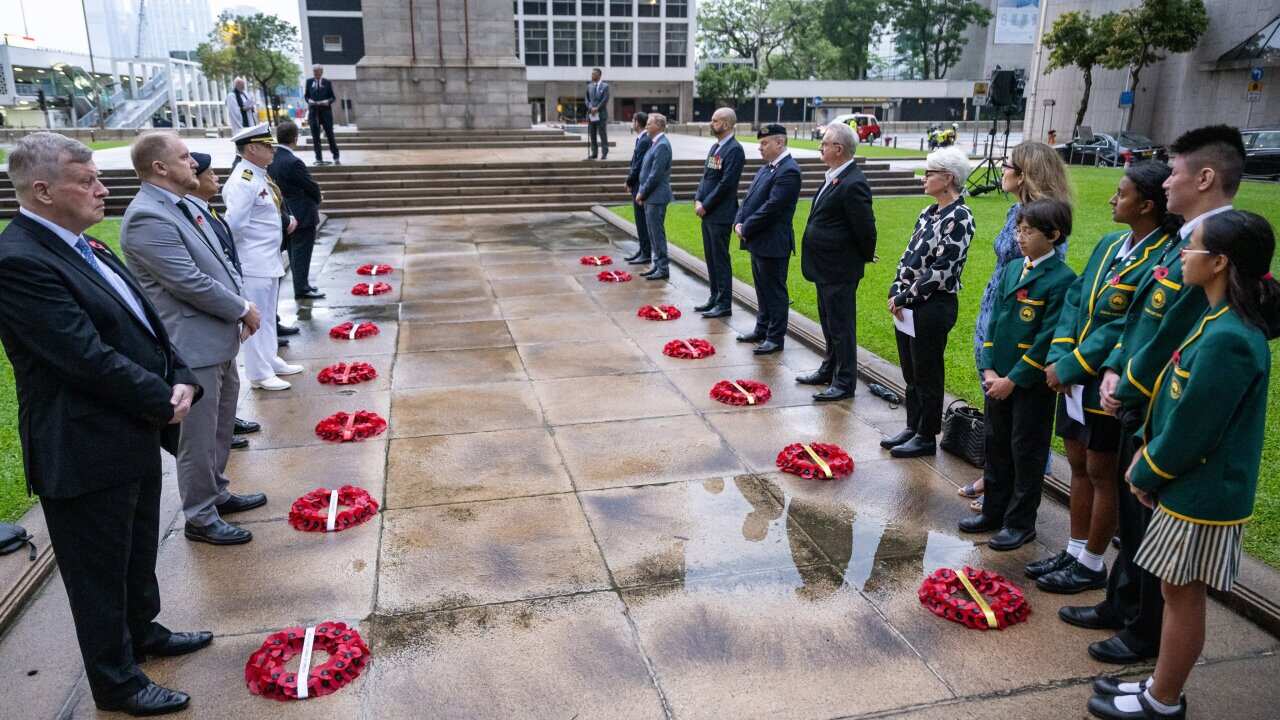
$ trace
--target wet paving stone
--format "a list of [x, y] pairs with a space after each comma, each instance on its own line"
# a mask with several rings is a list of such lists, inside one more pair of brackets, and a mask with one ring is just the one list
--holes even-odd
[[888, 452], [879, 447], [881, 436], [875, 428], [862, 422], [836, 403], [787, 407], [764, 407], [750, 412], [726, 411], [707, 414], [709, 421], [756, 472], [770, 472], [776, 470], [776, 456], [786, 445], [799, 442], [823, 442], [839, 444], [857, 462], [889, 458]]
[[239, 494], [261, 492], [268, 496], [268, 505], [224, 518], [236, 523], [287, 518], [293, 501], [316, 488], [336, 489], [348, 485], [359, 486], [380, 502], [383, 497], [387, 443], [369, 442], [271, 449], [256, 449], [252, 438], [250, 449], [232, 452], [227, 469], [231, 491]]
[[387, 475], [394, 480], [388, 485], [387, 506], [393, 508], [488, 500], [573, 491], [572, 485], [549, 432], [543, 428], [398, 439], [391, 442], [388, 456]]
[[539, 318], [560, 315], [579, 315], [600, 312], [600, 308], [590, 296], [580, 292], [573, 292], [519, 297], [499, 298], [497, 301], [503, 317], [508, 320], [528, 318]]
[[472, 322], [440, 323], [405, 322], [401, 324], [398, 353], [411, 353], [442, 350], [457, 350], [477, 348], [509, 347], [515, 344], [508, 331], [506, 322], [499, 320], [489, 320]]
[[536, 381], [534, 387], [549, 423], [557, 425], [685, 414], [692, 413], [692, 408], [660, 373], [597, 377], [588, 379], [575, 379]]
[[403, 321], [448, 322], [494, 320], [502, 319], [501, 308], [491, 299], [478, 298], [458, 301], [415, 301], [402, 303], [400, 316]]
[[604, 313], [583, 313], [585, 314], [539, 316], [521, 319], [508, 319], [507, 323], [512, 337], [517, 344], [622, 340], [626, 337], [621, 329]]
[[441, 388], [424, 388], [395, 391], [393, 395], [394, 424], [390, 433], [392, 437], [404, 437], [475, 432], [541, 426], [543, 421], [536, 396], [530, 383], [514, 382]]
[[[390, 418], [390, 392], [376, 391], [346, 395], [294, 395], [291, 390], [271, 393], [261, 390], [249, 390], [247, 397], [240, 400], [237, 410], [240, 417], [252, 419], [260, 423], [263, 429], [251, 437], [251, 446], [257, 449], [265, 449], [283, 447], [328, 445], [332, 444], [314, 434], [316, 424], [337, 412], [371, 411], [386, 419]], [[340, 445], [385, 444], [388, 433], [352, 443], [334, 443]]]
[[519, 353], [530, 378], [539, 380], [648, 372], [654, 371], [654, 367], [633, 341], [619, 337], [618, 339], [583, 342], [562, 342], [518, 346]]
[[403, 353], [396, 357], [393, 386], [396, 390], [423, 387], [438, 387], [519, 381], [528, 379], [519, 354], [515, 348], [505, 347], [416, 353]]
[[742, 464], [722, 439], [694, 414], [662, 418], [573, 425], [555, 428], [555, 439], [578, 490], [584, 490], [735, 475], [745, 471]]

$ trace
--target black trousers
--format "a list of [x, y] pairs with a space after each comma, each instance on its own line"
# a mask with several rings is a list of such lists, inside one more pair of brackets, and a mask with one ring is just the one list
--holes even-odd
[[762, 338], [783, 345], [788, 325], [789, 299], [786, 284], [790, 258], [785, 256], [780, 258], [762, 257], [753, 253], [751, 257], [751, 267], [759, 308], [754, 333]]
[[1135, 436], [1131, 431], [1138, 423], [1133, 422], [1126, 425], [1122, 435], [1119, 466], [1120, 480], [1117, 487], [1120, 549], [1109, 575], [1105, 601], [1097, 608], [1103, 615], [1119, 620], [1124, 626], [1117, 634], [1132, 651], [1145, 655], [1157, 655], [1160, 643], [1164, 602], [1159, 579], [1133, 562], [1154, 512], [1143, 506], [1133, 494], [1123, 476], [1138, 446]]
[[288, 253], [290, 261], [290, 268], [295, 296], [303, 294], [309, 290], [309, 271], [317, 232], [315, 226], [304, 229], [298, 228], [294, 234], [288, 237]]
[[333, 130], [333, 121], [332, 108], [327, 106], [310, 108], [308, 118], [311, 131], [313, 147], [317, 163], [323, 160], [320, 142], [322, 128], [327, 137], [330, 151], [334, 159], [338, 159], [340, 154], [336, 142]]
[[644, 207], [638, 203], [633, 198], [632, 202], [638, 238], [638, 250], [640, 258], [648, 260], [652, 255], [652, 249], [645, 216]]
[[851, 390], [855, 387], [857, 367], [856, 344], [856, 294], [858, 282], [829, 284], [816, 283], [816, 292], [819, 318], [827, 349], [826, 357], [819, 372], [832, 375], [831, 386]]
[[1041, 500], [1045, 465], [1050, 452], [1056, 394], [1042, 383], [1030, 388], [1016, 387], [1008, 398], [1003, 400], [985, 399], [985, 451], [986, 455], [984, 516], [1002, 522], [1003, 527], [1021, 531], [1033, 530]]
[[597, 148], [602, 159], [607, 157], [609, 150], [607, 132], [607, 120], [593, 121], [588, 123], [589, 149], [589, 154], [591, 158], [597, 157]]
[[715, 309], [729, 309], [732, 304], [732, 273], [730, 253], [731, 224], [712, 223], [704, 220], [701, 225], [704, 255], [707, 264], [710, 288], [709, 301]]
[[135, 481], [69, 499], [40, 498], [59, 570], [66, 589], [87, 677], [93, 696], [98, 702], [115, 703], [130, 697], [150, 682], [135, 662], [134, 648], [167, 639], [169, 631], [153, 621], [160, 612], [160, 593], [155, 571], [159, 537], [161, 476], [159, 472]]
[[904, 404], [907, 412], [907, 425], [918, 434], [928, 437], [936, 437], [940, 431], [944, 399], [945, 362], [944, 355], [948, 335], [957, 320], [958, 304], [956, 295], [939, 291], [922, 303], [913, 306], [915, 338], [896, 330], [897, 345], [906, 389]]

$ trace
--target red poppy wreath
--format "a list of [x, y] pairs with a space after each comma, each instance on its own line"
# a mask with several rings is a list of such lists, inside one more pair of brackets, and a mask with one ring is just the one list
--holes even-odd
[[794, 474], [807, 479], [833, 479], [851, 474], [854, 469], [854, 463], [851, 457], [837, 445], [825, 443], [792, 443], [781, 450], [776, 459], [776, 464], [782, 471]]
[[580, 258], [580, 263], [583, 265], [602, 266], [612, 264], [613, 261], [611, 257], [607, 255], [603, 255], [599, 256], [584, 256]]
[[359, 339], [379, 334], [380, 330], [376, 324], [372, 322], [365, 322], [357, 324], [349, 321], [340, 324], [330, 329], [329, 334], [331, 338], [351, 340]]
[[627, 272], [618, 270], [620, 271], [603, 271], [597, 274], [598, 281], [603, 282], [629, 282], [632, 278], [631, 274]]
[[371, 296], [384, 294], [390, 292], [393, 288], [388, 284], [384, 282], [363, 283], [358, 283], [352, 287], [351, 294], [357, 296]]
[[376, 370], [370, 363], [361, 362], [340, 362], [324, 368], [319, 373], [317, 379], [321, 384], [330, 384], [343, 385], [356, 384], [378, 378]]
[[715, 348], [708, 340], [697, 338], [671, 340], [663, 346], [663, 354], [670, 357], [684, 359], [700, 359], [715, 354]]
[[299, 688], [299, 674], [286, 671], [286, 663], [295, 656], [303, 653], [309, 628], [292, 627], [269, 635], [260, 648], [250, 655], [245, 667], [245, 680], [250, 693], [281, 701], [328, 696], [354, 681], [368, 663], [370, 651], [358, 632], [341, 622], [324, 622], [314, 627], [311, 651], [319, 650], [328, 654], [328, 659], [322, 664], [309, 663], [305, 680]]
[[712, 387], [709, 394], [711, 398], [728, 405], [758, 405], [767, 402], [771, 397], [771, 389], [765, 383], [749, 380], [721, 380]]
[[378, 435], [385, 431], [388, 422], [375, 413], [367, 411], [358, 411], [354, 413], [338, 412], [320, 421], [315, 428], [316, 435], [323, 439], [335, 442], [348, 442], [361, 440]]
[[939, 568], [924, 580], [918, 592], [921, 603], [938, 616], [978, 630], [1001, 629], [1026, 620], [1031, 611], [1022, 590], [999, 574], [966, 566], [959, 573], [949, 568]]
[[366, 264], [359, 267], [356, 271], [358, 275], [367, 276], [387, 275], [393, 272], [392, 266], [387, 264]]
[[[307, 532], [338, 532], [363, 523], [377, 514], [380, 504], [364, 489], [349, 485], [345, 485], [336, 490], [317, 488], [293, 501], [288, 517], [289, 524], [297, 530]], [[333, 528], [328, 527], [331, 513], [334, 519]], [[338, 506], [346, 507], [339, 512]]]
[[681, 316], [681, 312], [677, 307], [670, 305], [644, 305], [638, 309], [637, 314], [638, 317], [654, 321], [665, 321], [677, 319]]

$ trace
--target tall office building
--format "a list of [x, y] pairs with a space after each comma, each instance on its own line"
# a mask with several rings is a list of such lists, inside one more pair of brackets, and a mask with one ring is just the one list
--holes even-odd
[[166, 58], [172, 53], [180, 53], [185, 57], [207, 38], [215, 23], [208, 0], [84, 0], [93, 55], [122, 61], [133, 58]]

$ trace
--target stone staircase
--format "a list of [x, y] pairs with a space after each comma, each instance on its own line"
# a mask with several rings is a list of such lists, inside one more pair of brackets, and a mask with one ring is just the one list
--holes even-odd
[[[350, 165], [313, 167], [310, 171], [323, 188], [325, 199], [321, 210], [330, 217], [359, 217], [388, 215], [449, 214], [479, 212], [496, 213], [585, 210], [596, 204], [619, 204], [631, 201], [624, 184], [630, 167], [626, 161], [523, 162], [440, 165]], [[921, 184], [911, 171], [891, 171], [886, 164], [859, 161], [876, 195], [919, 194]], [[140, 186], [132, 170], [103, 170], [102, 179], [111, 192], [106, 201], [108, 216], [121, 216]], [[672, 182], [677, 201], [691, 201], [702, 173], [701, 160], [678, 160], [673, 163]], [[811, 197], [822, 185], [825, 168], [818, 159], [799, 159], [804, 176], [802, 197]], [[0, 172], [0, 217], [12, 217], [18, 210], [9, 176]], [[739, 193], [744, 196], [761, 161], [748, 159]], [[225, 179], [228, 169], [222, 168], [216, 172]]]
[[[547, 147], [587, 147], [587, 137], [553, 128], [531, 128], [527, 129], [425, 130], [421, 129], [403, 130], [368, 130], [334, 134], [340, 150], [401, 150], [499, 148], [517, 148], [530, 146]], [[299, 132], [300, 152], [311, 151], [312, 140], [309, 128]], [[327, 144], [322, 134], [321, 144], [327, 151]]]

